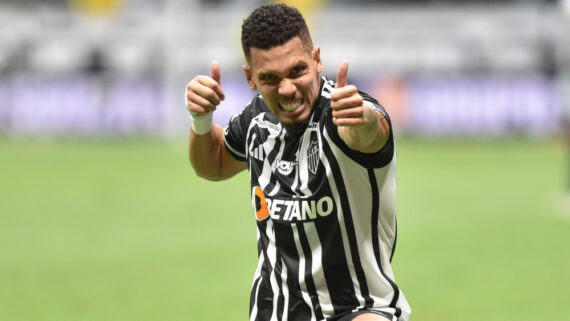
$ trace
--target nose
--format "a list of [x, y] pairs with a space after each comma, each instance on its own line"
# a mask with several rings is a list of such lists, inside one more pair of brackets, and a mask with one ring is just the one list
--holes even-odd
[[279, 95], [287, 97], [289, 96], [293, 96], [295, 94], [296, 88], [296, 87], [291, 79], [285, 78], [280, 82], [278, 90]]

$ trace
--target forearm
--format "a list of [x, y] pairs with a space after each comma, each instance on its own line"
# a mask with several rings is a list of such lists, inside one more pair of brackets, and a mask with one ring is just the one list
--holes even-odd
[[204, 135], [198, 135], [192, 130], [190, 130], [189, 148], [189, 157], [191, 165], [198, 176], [210, 180], [219, 180], [224, 179], [222, 172], [222, 152], [224, 147], [223, 130], [220, 126], [214, 124], [211, 130]]
[[368, 107], [364, 107], [364, 114], [363, 118], [371, 120], [357, 126], [342, 126], [338, 127], [339, 136], [351, 149], [366, 153], [374, 153], [380, 151], [388, 141], [390, 133], [389, 125], [384, 116], [380, 113]]

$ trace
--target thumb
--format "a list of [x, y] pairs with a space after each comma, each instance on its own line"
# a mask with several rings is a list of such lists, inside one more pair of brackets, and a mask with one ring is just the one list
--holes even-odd
[[343, 60], [340, 64], [338, 69], [337, 72], [337, 77], [336, 88], [340, 88], [346, 86], [347, 84], [347, 77], [348, 67], [349, 65], [347, 60]]
[[220, 69], [220, 65], [218, 61], [213, 61], [211, 65], [211, 68], [210, 77], [215, 80], [218, 84], [220, 84], [221, 74]]

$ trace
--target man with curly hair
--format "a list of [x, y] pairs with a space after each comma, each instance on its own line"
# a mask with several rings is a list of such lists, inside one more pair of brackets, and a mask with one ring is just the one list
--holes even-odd
[[320, 76], [322, 65], [319, 46], [314, 47], [306, 24], [299, 11], [281, 3], [258, 7], [244, 21], [242, 27], [242, 46], [247, 64], [243, 68], [249, 87], [260, 92], [239, 114], [233, 116], [225, 129], [213, 123], [213, 112], [225, 97], [220, 80], [219, 62], [212, 62], [210, 76], [198, 75], [187, 85], [186, 98], [192, 121], [189, 148], [190, 161], [197, 175], [210, 180], [225, 180], [246, 169], [250, 173], [252, 204], [257, 225], [258, 263], [251, 291], [250, 321], [310, 321], [317, 320], [340, 321], [362, 321], [409, 320], [410, 308], [394, 279], [391, 263], [396, 241], [395, 195], [396, 191], [396, 156], [390, 120], [385, 110], [375, 99], [347, 83], [348, 62], [342, 61], [338, 69], [336, 83]]

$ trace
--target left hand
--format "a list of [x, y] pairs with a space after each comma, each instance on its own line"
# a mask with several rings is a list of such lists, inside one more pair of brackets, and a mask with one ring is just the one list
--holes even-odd
[[337, 82], [335, 88], [330, 95], [333, 120], [338, 129], [338, 134], [348, 147], [354, 150], [366, 153], [374, 153], [380, 150], [385, 145], [388, 140], [390, 129], [389, 124], [383, 116], [372, 108], [364, 105], [365, 103], [357, 88], [352, 85], [347, 85], [347, 81], [348, 61], [342, 61], [337, 72]]
[[359, 93], [357, 87], [353, 85], [347, 85], [347, 81], [348, 61], [344, 60], [340, 65], [337, 72], [337, 80], [335, 88], [330, 94], [331, 100], [331, 107], [333, 110], [333, 122], [338, 126], [356, 127], [377, 122], [378, 118], [375, 111], [362, 105], [364, 101], [362, 97]]

